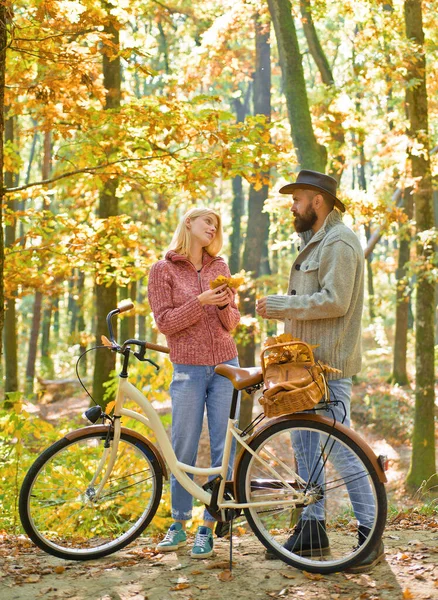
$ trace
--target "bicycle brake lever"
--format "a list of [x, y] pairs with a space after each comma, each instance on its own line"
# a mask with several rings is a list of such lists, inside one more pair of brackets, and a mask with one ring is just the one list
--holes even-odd
[[155, 362], [148, 358], [145, 358], [146, 348], [146, 346], [141, 346], [140, 350], [136, 352], [134, 352], [134, 355], [139, 361], [144, 362], [148, 362], [153, 365], [156, 368], [157, 372], [160, 368], [159, 365], [155, 363]]
[[153, 365], [156, 369], [158, 371], [160, 370], [160, 366], [150, 359], [145, 359], [146, 362], [148, 362]]

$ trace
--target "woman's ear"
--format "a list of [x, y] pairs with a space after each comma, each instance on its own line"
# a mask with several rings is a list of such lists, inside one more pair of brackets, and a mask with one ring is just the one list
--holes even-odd
[[188, 230], [189, 229], [190, 231], [191, 227], [191, 222], [190, 218], [187, 218], [185, 222], [185, 224]]

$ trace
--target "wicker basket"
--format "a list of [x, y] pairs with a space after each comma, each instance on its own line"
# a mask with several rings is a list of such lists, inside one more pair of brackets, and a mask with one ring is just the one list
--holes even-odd
[[[260, 402], [267, 417], [274, 417], [282, 415], [311, 409], [325, 397], [329, 401], [329, 393], [324, 373], [324, 368], [319, 363], [315, 363], [312, 351], [307, 343], [299, 341], [293, 341], [269, 346], [261, 352], [261, 362], [264, 379], [264, 390]], [[276, 351], [286, 346], [290, 347], [298, 345], [305, 347], [311, 360], [306, 362], [283, 362], [266, 365], [269, 352]]]

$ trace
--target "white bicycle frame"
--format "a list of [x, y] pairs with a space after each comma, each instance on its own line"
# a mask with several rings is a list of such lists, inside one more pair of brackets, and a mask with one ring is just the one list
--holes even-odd
[[[313, 499], [304, 493], [299, 492], [262, 458], [253, 451], [245, 441], [250, 435], [243, 436], [237, 426], [237, 421], [230, 418], [228, 422], [223, 457], [221, 466], [212, 468], [198, 468], [178, 461], [168, 436], [158, 415], [152, 405], [138, 389], [125, 378], [120, 377], [117, 396], [114, 411], [114, 435], [111, 447], [105, 449], [101, 461], [90, 485], [92, 487], [107, 463], [106, 470], [94, 496], [97, 501], [110, 475], [116, 460], [121, 430], [121, 417], [125, 416], [136, 420], [151, 428], [155, 435], [165, 460], [171, 472], [182, 486], [194, 497], [208, 506], [211, 500], [211, 493], [205, 490], [193, 481], [187, 474], [210, 476], [208, 475], [222, 476], [218, 496], [218, 506], [219, 510], [230, 508], [240, 509], [256, 507], [309, 505]], [[233, 437], [265, 467], [284, 486], [279, 492], [289, 490], [293, 493], [291, 498], [284, 500], [278, 499], [273, 501], [271, 494], [268, 499], [255, 502], [239, 503], [233, 500], [224, 500], [224, 494], [230, 455]], [[276, 457], [267, 455], [275, 460], [294, 481], [301, 484], [305, 487], [306, 483], [299, 475]], [[144, 411], [145, 415], [123, 407], [127, 399], [132, 400]]]

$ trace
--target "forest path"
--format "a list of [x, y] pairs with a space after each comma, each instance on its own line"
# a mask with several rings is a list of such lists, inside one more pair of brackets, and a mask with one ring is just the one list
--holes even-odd
[[190, 558], [188, 549], [184, 548], [175, 553], [159, 554], [154, 551], [155, 539], [142, 537], [120, 553], [101, 559], [87, 562], [66, 561], [49, 556], [33, 546], [24, 536], [0, 538], [1, 568], [0, 597], [4, 600], [66, 599], [75, 600], [182, 600], [207, 598], [211, 600], [228, 599], [255, 600], [259, 598], [350, 600], [408, 600], [438, 599], [438, 524], [420, 517], [417, 523], [411, 518], [409, 524], [402, 520], [385, 531], [386, 560], [377, 566], [368, 574], [355, 575], [340, 573], [322, 576], [304, 573], [279, 561], [264, 560], [264, 549], [252, 534], [244, 533], [234, 537], [232, 578], [228, 570], [229, 540], [215, 540], [215, 555], [209, 559], [196, 561]]

